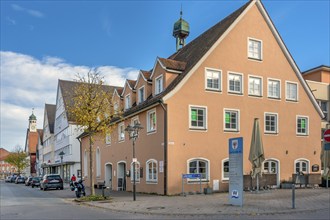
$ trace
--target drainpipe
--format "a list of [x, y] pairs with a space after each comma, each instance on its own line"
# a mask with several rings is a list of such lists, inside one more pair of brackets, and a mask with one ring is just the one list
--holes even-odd
[[167, 195], [167, 167], [168, 149], [168, 143], [167, 138], [168, 140], [168, 134], [167, 129], [168, 131], [168, 126], [167, 121], [168, 123], [167, 116], [167, 105], [163, 103], [163, 100], [160, 100], [159, 102], [164, 111], [164, 195]]
[[[77, 137], [78, 142], [79, 140], [80, 146], [80, 170], [81, 178], [80, 176], [81, 180], [83, 178], [82, 167], [82, 143], [79, 137]], [[78, 178], [78, 174], [77, 172], [77, 176]]]

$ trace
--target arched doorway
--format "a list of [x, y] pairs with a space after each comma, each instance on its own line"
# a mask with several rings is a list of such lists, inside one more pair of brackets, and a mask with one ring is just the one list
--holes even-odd
[[263, 173], [268, 174], [276, 174], [276, 183], [277, 187], [280, 187], [280, 171], [279, 160], [272, 158], [268, 158], [270, 159], [266, 159], [263, 163]]
[[112, 165], [111, 163], [107, 163], [106, 165], [105, 163], [105, 186], [110, 187], [111, 191], [112, 189]]
[[117, 170], [117, 190], [120, 191], [126, 191], [126, 162], [124, 161], [120, 161], [119, 163], [118, 161]]

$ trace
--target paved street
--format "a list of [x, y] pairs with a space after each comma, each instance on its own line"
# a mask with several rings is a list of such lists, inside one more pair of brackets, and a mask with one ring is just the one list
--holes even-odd
[[[88, 202], [80, 203], [74, 202], [74, 193], [69, 190], [67, 186], [64, 190], [50, 190], [45, 192], [21, 185], [0, 182], [1, 190], [1, 220], [6, 219], [119, 219], [330, 219], [330, 212], [329, 208], [330, 200], [330, 190], [322, 188], [316, 189], [296, 189], [296, 208], [292, 210], [291, 195], [291, 190], [273, 190], [257, 193], [245, 192], [244, 203], [244, 207], [234, 207], [228, 204], [226, 193], [219, 193], [211, 195], [187, 195], [186, 197], [180, 196], [162, 196], [142, 194], [137, 193], [137, 201], [132, 202], [132, 192], [110, 192], [111, 196], [111, 201], [93, 202]], [[101, 193], [99, 189], [96, 193]]]

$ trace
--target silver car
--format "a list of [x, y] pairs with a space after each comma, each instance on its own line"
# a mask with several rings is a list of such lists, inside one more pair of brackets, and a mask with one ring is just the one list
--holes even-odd
[[63, 190], [63, 181], [59, 174], [46, 174], [40, 182], [40, 190], [42, 190], [46, 191], [46, 190], [51, 188], [55, 189], [59, 189]]

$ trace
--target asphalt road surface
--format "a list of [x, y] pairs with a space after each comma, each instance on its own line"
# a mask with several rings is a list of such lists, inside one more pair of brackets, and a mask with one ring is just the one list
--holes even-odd
[[256, 214], [254, 215], [207, 215], [203, 216], [183, 215], [174, 216], [143, 214], [124, 212], [119, 212], [111, 210], [87, 206], [73, 202], [74, 192], [72, 192], [68, 189], [60, 190], [54, 190], [42, 191], [38, 188], [34, 188], [28, 187], [23, 184], [5, 183], [4, 181], [0, 181], [0, 219], [3, 220], [26, 219], [42, 220], [47, 219], [61, 219], [65, 220], [70, 219], [80, 219], [84, 220], [91, 219], [95, 220], [102, 219], [325, 219], [329, 220], [330, 218], [328, 209], [315, 212], [291, 213], [283, 214], [261, 215]]

